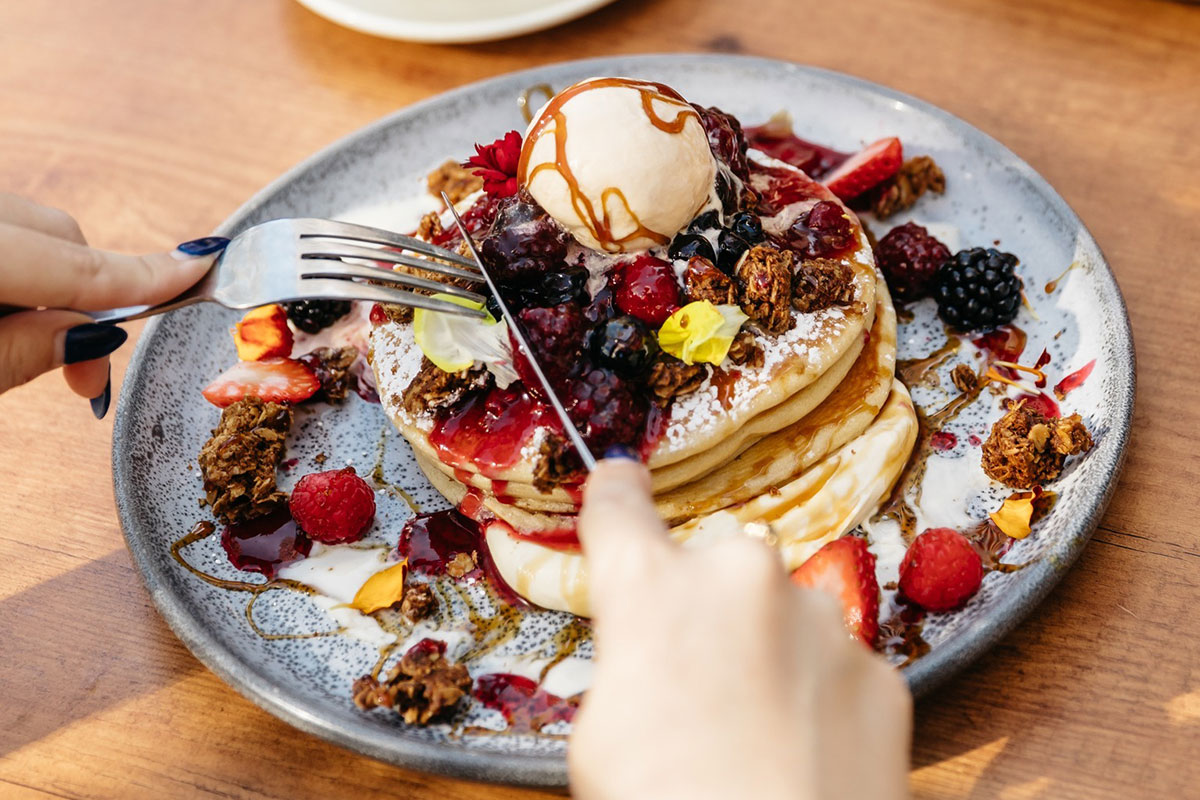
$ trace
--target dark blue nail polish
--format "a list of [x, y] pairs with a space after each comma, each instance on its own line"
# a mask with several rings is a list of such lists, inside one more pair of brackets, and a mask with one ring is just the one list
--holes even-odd
[[108, 355], [117, 349], [127, 340], [128, 334], [122, 329], [113, 325], [88, 323], [76, 326], [68, 330], [65, 337], [63, 359], [63, 364], [71, 364], [103, 357]]
[[110, 407], [112, 389], [111, 374], [111, 366], [110, 364], [108, 378], [104, 391], [99, 395], [90, 400], [92, 411], [96, 419], [103, 419]]
[[618, 444], [614, 444], [606, 449], [604, 455], [604, 459], [623, 459], [637, 461], [641, 460], [632, 449], [624, 445]]
[[230, 242], [229, 237], [211, 236], [193, 240], [179, 244], [175, 250], [188, 256], [197, 257], [209, 255], [223, 250]]

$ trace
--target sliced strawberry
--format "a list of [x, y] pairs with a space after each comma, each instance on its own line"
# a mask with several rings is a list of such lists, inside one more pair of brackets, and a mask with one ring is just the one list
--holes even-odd
[[297, 403], [310, 397], [321, 387], [318, 378], [308, 366], [296, 360], [288, 358], [275, 358], [259, 361], [239, 362], [228, 369], [201, 391], [204, 397], [216, 406], [223, 408], [248, 396], [256, 396], [267, 402], [287, 403]]
[[903, 162], [903, 152], [900, 140], [894, 137], [889, 137], [875, 142], [849, 158], [837, 168], [824, 177], [823, 182], [826, 187], [842, 200], [849, 200], [872, 188], [897, 173]]
[[877, 637], [880, 593], [875, 572], [875, 556], [869, 552], [865, 539], [849, 536], [827, 543], [792, 573], [791, 579], [797, 585], [827, 592], [841, 601], [844, 611], [844, 621], [848, 630], [868, 645], [872, 645]]

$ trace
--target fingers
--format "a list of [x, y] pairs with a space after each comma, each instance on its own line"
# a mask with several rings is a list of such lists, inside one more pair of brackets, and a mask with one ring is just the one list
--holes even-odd
[[73, 241], [67, 241], [43, 232], [0, 222], [0, 303], [12, 306], [35, 308], [40, 307], [94, 310], [163, 302], [177, 295], [202, 277], [211, 266], [215, 256], [192, 257], [170, 253], [141, 256], [119, 254], [93, 249]]
[[25, 383], [42, 373], [66, 363], [80, 365], [86, 362], [91, 365], [73, 370], [72, 388], [89, 398], [103, 391], [105, 382], [96, 379], [100, 369], [107, 375], [106, 357], [125, 341], [127, 334], [118, 327], [93, 324], [87, 316], [68, 311], [47, 310], [19, 312], [0, 318], [0, 392]]
[[40, 205], [16, 195], [0, 192], [0, 222], [40, 232], [53, 237], [85, 245], [86, 240], [77, 222], [68, 214], [58, 209]]
[[627, 567], [663, 553], [670, 547], [666, 526], [658, 515], [652, 500], [650, 474], [643, 464], [630, 459], [607, 459], [600, 462], [584, 486], [584, 494], [578, 522], [578, 534], [588, 558], [590, 585], [602, 588], [627, 571]]

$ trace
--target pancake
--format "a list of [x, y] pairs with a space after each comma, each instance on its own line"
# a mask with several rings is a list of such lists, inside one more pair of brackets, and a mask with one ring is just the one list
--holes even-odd
[[[673, 523], [744, 500], [792, 476], [865, 430], [881, 409], [890, 391], [896, 358], [896, 317], [886, 286], [880, 281], [876, 291], [877, 311], [867, 342], [849, 369], [837, 364], [815, 383], [797, 395], [747, 424], [744, 428], [715, 447], [682, 462], [652, 472], [653, 489], [661, 516]], [[438, 461], [428, 465], [490, 495], [500, 494], [502, 503], [528, 511], [555, 514], [572, 514], [578, 505], [572, 495], [561, 489], [543, 494], [531, 485], [504, 483], [499, 493], [494, 482], [480, 474], [458, 474]], [[780, 423], [801, 414], [799, 421]]]
[[[796, 568], [826, 543], [857, 527], [885, 499], [904, 468], [916, 440], [918, 423], [908, 391], [895, 380], [886, 405], [865, 431], [788, 482], [733, 509], [717, 511], [670, 530], [672, 538], [692, 547], [732, 536], [756, 533], [778, 550], [784, 565], [789, 571]], [[580, 553], [552, 548], [514, 537], [508, 524], [499, 521], [486, 526], [486, 543], [499, 573], [519, 594], [540, 606], [584, 616], [589, 614], [586, 558]], [[466, 494], [465, 486], [443, 488], [435, 479], [435, 485], [449, 496]]]
[[[649, 454], [648, 463], [653, 470], [676, 464], [722, 445], [725, 449], [715, 459], [716, 464], [733, 456], [737, 448], [725, 444], [754, 419], [794, 398], [839, 363], [848, 371], [855, 359], [846, 357], [862, 347], [863, 334], [873, 322], [877, 275], [870, 246], [854, 214], [847, 209], [855, 243], [840, 259], [851, 271], [853, 301], [806, 314], [790, 308], [792, 329], [777, 335], [756, 335], [765, 357], [761, 368], [738, 368], [736, 377], [720, 386], [711, 378], [698, 390], [673, 401], [663, 432]], [[455, 475], [487, 472], [487, 477], [515, 484], [533, 484], [535, 460], [545, 428], [535, 429], [523, 447], [511, 449], [502, 465], [483, 470], [469, 459], [435, 448], [428, 437], [434, 426], [433, 416], [426, 411], [414, 415], [403, 408], [402, 395], [420, 367], [422, 355], [414, 340], [411, 323], [389, 321], [372, 328], [370, 358], [385, 411], [416, 451], [447, 465]], [[764, 227], [785, 228], [820, 200], [839, 202], [829, 191], [793, 167], [772, 161], [773, 169], [786, 171], [793, 187], [799, 187], [798, 198], [769, 219], [763, 218]], [[775, 429], [790, 424], [819, 403], [820, 399], [796, 402], [790, 414], [782, 412], [775, 418]], [[704, 471], [681, 471], [680, 480], [692, 480]], [[829, 381], [826, 395], [838, 381]], [[727, 405], [720, 402], [722, 396], [731, 398]], [[760, 436], [770, 432], [765, 429], [754, 432]]]

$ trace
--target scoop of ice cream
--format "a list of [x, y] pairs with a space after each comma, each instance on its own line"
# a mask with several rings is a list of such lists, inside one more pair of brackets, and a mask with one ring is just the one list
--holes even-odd
[[584, 246], [610, 252], [628, 252], [666, 243], [694, 218], [713, 193], [716, 164], [697, 112], [675, 91], [664, 85], [622, 78], [590, 78], [565, 89], [549, 101], [532, 120], [524, 140], [518, 178], [538, 203]]

